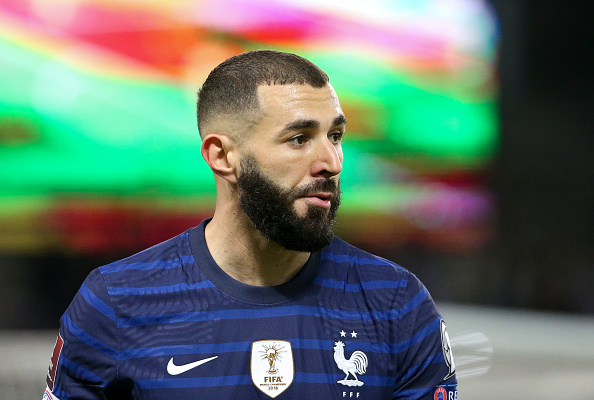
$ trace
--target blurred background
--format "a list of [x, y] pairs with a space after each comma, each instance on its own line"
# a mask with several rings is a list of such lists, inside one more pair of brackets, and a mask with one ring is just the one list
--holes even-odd
[[[494, 398], [524, 390], [521, 399], [549, 398], [538, 388], [555, 379], [567, 399], [592, 399], [594, 356], [588, 345], [594, 337], [593, 183], [594, 65], [592, 56], [594, 3], [523, 0], [369, 0], [365, 2], [341, 0], [0, 0], [0, 293], [0, 360], [30, 359], [37, 369], [17, 374], [11, 362], [0, 373], [0, 385], [17, 399], [40, 394], [60, 317], [87, 274], [95, 268], [172, 237], [212, 215], [215, 196], [213, 176], [201, 157], [195, 117], [195, 93], [211, 69], [223, 60], [246, 49], [269, 48], [294, 52], [313, 61], [328, 73], [350, 123], [344, 144], [343, 205], [339, 214], [338, 235], [357, 246], [401, 264], [418, 275], [444, 310], [452, 336], [478, 331], [486, 335], [494, 349], [491, 372], [466, 382], [467, 398], [485, 398], [485, 387]], [[514, 392], [499, 392], [513, 379], [517, 380]], [[519, 371], [535, 371], [518, 381]], [[561, 370], [570, 375], [567, 381], [560, 379]]]

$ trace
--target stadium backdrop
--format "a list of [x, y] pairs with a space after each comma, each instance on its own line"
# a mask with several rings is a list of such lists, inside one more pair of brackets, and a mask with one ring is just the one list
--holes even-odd
[[338, 233], [348, 241], [378, 250], [411, 244], [446, 252], [469, 252], [485, 245], [493, 231], [493, 196], [486, 184], [498, 143], [495, 60], [498, 31], [494, 13], [482, 0], [370, 0], [366, 1], [294, 0], [53, 0], [0, 0], [0, 252], [29, 255], [57, 248], [88, 255], [130, 253], [181, 232], [212, 213], [215, 193], [212, 175], [201, 158], [194, 112], [195, 92], [210, 70], [223, 59], [247, 49], [270, 48], [295, 52], [314, 61], [329, 74], [349, 121], [344, 147], [346, 161], [342, 177], [344, 197]]

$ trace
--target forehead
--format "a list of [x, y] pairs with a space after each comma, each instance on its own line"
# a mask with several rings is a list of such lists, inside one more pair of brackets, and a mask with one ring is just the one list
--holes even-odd
[[327, 121], [333, 121], [335, 117], [343, 113], [342, 112], [339, 101], [332, 86], [328, 84], [320, 88], [315, 88], [306, 84], [291, 84], [287, 85], [262, 85], [258, 87], [258, 97], [260, 108], [263, 113], [264, 119], [269, 118], [273, 118], [279, 121], [279, 123], [284, 123], [299, 119], [314, 119], [323, 124]]

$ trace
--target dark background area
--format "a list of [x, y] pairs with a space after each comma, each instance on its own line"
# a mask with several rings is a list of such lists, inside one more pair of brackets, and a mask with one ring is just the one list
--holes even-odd
[[[487, 248], [472, 254], [453, 255], [433, 254], [425, 249], [409, 247], [392, 254], [379, 254], [401, 264], [416, 273], [427, 286], [437, 301], [457, 302], [594, 314], [594, 260], [592, 252], [593, 233], [594, 135], [594, 59], [592, 55], [594, 3], [586, 1], [566, 2], [526, 0], [495, 1], [491, 2], [497, 12], [501, 28], [501, 39], [498, 65], [500, 80], [501, 148], [490, 178], [498, 209], [496, 237]], [[2, 293], [0, 328], [58, 328], [58, 320], [85, 277], [92, 269], [129, 254], [113, 254], [108, 257], [88, 257], [57, 250], [53, 253], [27, 257], [0, 255], [0, 273], [4, 278], [0, 285]]]
[[495, 192], [500, 195], [499, 220], [500, 233], [496, 247], [500, 278], [497, 300], [499, 304], [545, 309], [594, 313], [594, 293], [591, 289], [594, 279], [594, 260], [592, 252], [594, 233], [593, 205], [594, 163], [594, 95], [594, 58], [592, 54], [594, 3], [586, 1], [561, 2], [531, 1], [494, 1], [502, 22], [502, 41], [500, 62], [502, 147], [494, 181]]
[[[594, 3], [585, 1], [564, 2], [524, 0], [492, 0], [500, 21], [501, 37], [498, 67], [500, 78], [500, 150], [492, 177], [492, 188], [497, 197], [497, 235], [491, 246], [481, 253], [457, 260], [435, 258], [431, 264], [417, 271], [437, 300], [444, 300], [577, 313], [594, 313], [594, 260], [592, 248], [594, 241], [594, 59], [592, 51], [594, 40]], [[416, 259], [426, 259], [427, 254]]]

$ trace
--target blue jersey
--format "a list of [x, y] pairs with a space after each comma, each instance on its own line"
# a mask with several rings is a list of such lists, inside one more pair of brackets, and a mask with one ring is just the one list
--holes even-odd
[[99, 268], [90, 273], [62, 318], [60, 331], [50, 366], [45, 395], [48, 399], [239, 399], [243, 400], [275, 398], [281, 399], [417, 399], [450, 400], [457, 398], [455, 373], [445, 326], [427, 290], [412, 273], [393, 263], [358, 249], [337, 238], [320, 252], [313, 253], [298, 274], [287, 283], [272, 287], [255, 287], [233, 280], [215, 263], [205, 243], [204, 228], [208, 220], [178, 236], [130, 257]]

